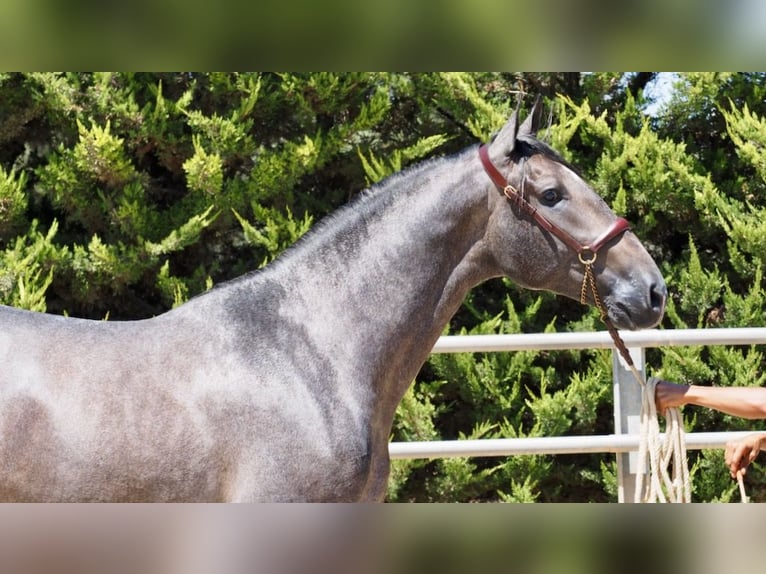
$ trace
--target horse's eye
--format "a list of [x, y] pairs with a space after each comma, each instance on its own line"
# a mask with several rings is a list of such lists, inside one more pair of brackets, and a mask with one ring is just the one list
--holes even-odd
[[546, 189], [541, 195], [541, 202], [547, 206], [552, 206], [559, 202], [561, 198], [560, 194], [557, 190], [553, 189]]

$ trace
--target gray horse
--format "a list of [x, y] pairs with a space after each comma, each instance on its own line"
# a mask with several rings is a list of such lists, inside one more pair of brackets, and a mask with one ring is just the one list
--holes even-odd
[[[598, 237], [602, 248], [592, 269], [610, 319], [618, 328], [637, 329], [655, 326], [663, 315], [667, 291], [661, 274], [639, 241], [559, 155], [537, 139], [538, 104], [520, 127], [515, 113], [488, 147], [487, 160], [511, 183], [503, 194], [483, 166], [475, 146], [451, 157], [434, 160], [392, 176], [316, 227], [273, 264], [216, 288], [154, 319], [120, 322], [98, 322], [0, 307], [0, 499], [7, 501], [374, 501], [383, 499], [389, 470], [388, 441], [395, 409], [445, 327], [473, 286], [503, 274], [526, 288], [548, 290], [580, 300], [583, 277], [582, 258], [554, 232], [541, 226], [539, 216], [585, 246]], [[525, 196], [527, 210], [507, 198], [509, 188]]]

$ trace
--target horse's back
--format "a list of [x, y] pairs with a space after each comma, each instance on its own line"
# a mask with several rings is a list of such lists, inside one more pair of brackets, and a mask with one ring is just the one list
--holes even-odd
[[213, 460], [216, 442], [192, 392], [179, 392], [181, 376], [193, 391], [195, 369], [188, 353], [173, 344], [184, 339], [152, 321], [106, 322], [75, 319], [0, 307], [0, 498], [4, 500], [208, 500], [221, 498], [221, 464]]

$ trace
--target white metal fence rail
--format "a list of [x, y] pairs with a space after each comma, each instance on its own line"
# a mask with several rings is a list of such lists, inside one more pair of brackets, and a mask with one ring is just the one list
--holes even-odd
[[[433, 349], [433, 353], [484, 352], [501, 352], [531, 350], [552, 350], [606, 348], [613, 348], [613, 367], [615, 423], [615, 434], [609, 435], [516, 438], [390, 443], [389, 448], [391, 458], [435, 458], [465, 456], [503, 456], [537, 454], [617, 453], [619, 501], [632, 501], [635, 482], [635, 456], [639, 442], [640, 389], [617, 353], [607, 332], [587, 332], [583, 333], [568, 333], [450, 336], [441, 337]], [[639, 370], [644, 370], [644, 349], [649, 347], [709, 345], [747, 345], [766, 344], [766, 328], [732, 328], [726, 329], [647, 330], [646, 331], [620, 332]], [[722, 448], [729, 440], [749, 433], [745, 432], [687, 433], [687, 449]]]

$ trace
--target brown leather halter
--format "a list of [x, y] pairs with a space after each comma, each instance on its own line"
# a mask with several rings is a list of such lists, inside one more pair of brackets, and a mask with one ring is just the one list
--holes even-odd
[[625, 345], [608, 316], [607, 310], [599, 295], [593, 273], [593, 265], [597, 258], [598, 252], [606, 243], [630, 229], [630, 224], [625, 218], [619, 217], [599, 236], [589, 244], [582, 244], [565, 231], [544, 217], [524, 196], [523, 192], [525, 177], [525, 173], [522, 174], [521, 193], [501, 174], [493, 164], [489, 156], [488, 146], [484, 144], [479, 147], [479, 156], [486, 173], [497, 187], [502, 190], [506, 197], [521, 210], [533, 218], [538, 225], [558, 238], [577, 254], [579, 260], [585, 268], [581, 290], [581, 304], [587, 304], [588, 289], [593, 296], [594, 302], [600, 313], [601, 319], [606, 326], [619, 351], [629, 366], [633, 367], [633, 362]]
[[[535, 220], [538, 225], [558, 238], [577, 254], [579, 259], [584, 265], [593, 264], [596, 260], [598, 251], [609, 241], [630, 228], [629, 221], [619, 216], [606, 231], [589, 244], [582, 244], [565, 231], [548, 220], [533, 206], [526, 199], [495, 167], [489, 159], [488, 145], [481, 145], [479, 149], [479, 155], [485, 171], [498, 188], [502, 190], [506, 197]], [[522, 193], [523, 189], [524, 176], [522, 176]]]

